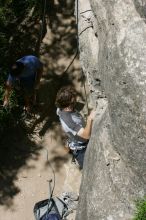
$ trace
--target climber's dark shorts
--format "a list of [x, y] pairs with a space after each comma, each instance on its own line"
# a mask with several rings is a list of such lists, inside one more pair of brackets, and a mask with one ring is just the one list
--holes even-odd
[[77, 161], [80, 167], [80, 169], [83, 169], [84, 155], [85, 157], [86, 148], [88, 147], [84, 148], [81, 150], [79, 150], [75, 151], [77, 150], [72, 150], [72, 153], [74, 157]]

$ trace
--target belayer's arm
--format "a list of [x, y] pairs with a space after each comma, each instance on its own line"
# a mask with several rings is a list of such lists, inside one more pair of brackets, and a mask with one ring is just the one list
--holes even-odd
[[4, 95], [3, 104], [4, 107], [8, 105], [9, 103], [9, 98], [11, 93], [12, 87], [11, 83], [8, 81], [6, 83]]

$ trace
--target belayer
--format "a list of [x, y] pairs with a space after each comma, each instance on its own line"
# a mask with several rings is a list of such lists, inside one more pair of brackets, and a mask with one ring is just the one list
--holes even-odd
[[9, 72], [8, 78], [6, 83], [6, 87], [4, 95], [4, 99], [3, 106], [5, 107], [9, 104], [9, 100], [12, 89], [15, 89], [19, 91], [22, 95], [24, 99], [24, 103], [26, 112], [29, 113], [31, 112], [32, 103], [35, 101], [35, 91], [39, 88], [41, 76], [42, 76], [43, 69], [43, 65], [37, 57], [32, 55], [28, 55], [19, 59], [14, 63], [11, 66]]
[[56, 97], [57, 115], [58, 115], [63, 129], [67, 135], [68, 137], [68, 146], [73, 155], [77, 161], [81, 169], [83, 168], [83, 164], [85, 152], [88, 144], [91, 133], [92, 125], [93, 120], [95, 116], [95, 111], [92, 110], [88, 117], [87, 116], [87, 120], [86, 125], [80, 113], [75, 110], [76, 98], [76, 93], [73, 87], [69, 86], [65, 86], [67, 87], [62, 87], [58, 92]]

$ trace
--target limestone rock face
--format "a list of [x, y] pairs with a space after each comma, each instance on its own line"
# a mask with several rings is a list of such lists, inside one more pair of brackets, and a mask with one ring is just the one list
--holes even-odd
[[85, 159], [82, 182], [80, 190], [80, 200], [76, 220], [128, 220], [132, 219], [135, 207], [135, 200], [146, 195], [146, 2], [141, 0], [82, 0], [78, 0], [78, 13], [75, 14], [79, 16], [79, 38], [80, 58], [83, 70], [86, 75], [94, 104], [97, 105], [97, 115], [94, 124], [91, 138], [88, 147]]

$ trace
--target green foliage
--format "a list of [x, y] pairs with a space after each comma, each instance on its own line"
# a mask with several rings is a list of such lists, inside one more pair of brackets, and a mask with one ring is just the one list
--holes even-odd
[[3, 130], [7, 128], [8, 124], [9, 120], [10, 121], [12, 117], [11, 111], [9, 109], [1, 108], [0, 109], [0, 117], [1, 131], [3, 128]]
[[4, 87], [4, 82], [6, 74], [6, 72], [3, 72], [3, 75], [0, 75], [0, 137], [2, 133], [8, 126], [8, 125], [10, 122], [12, 118], [12, 115], [10, 109], [3, 108], [2, 104], [3, 104]]
[[146, 220], [146, 196], [145, 198], [140, 200], [136, 202], [136, 211], [135, 216], [133, 220]]
[[4, 92], [4, 87], [5, 83], [4, 83], [6, 79], [7, 75], [7, 72], [5, 70], [1, 69], [0, 70], [1, 74], [0, 75], [0, 105], [2, 105]]
[[[27, 0], [20, 0], [22, 1], [14, 0], [0, 0], [0, 44], [1, 45], [0, 50], [0, 54], [2, 54], [0, 61], [0, 66], [5, 66], [5, 67], [10, 64], [10, 57], [9, 50], [11, 46], [11, 39], [17, 32], [20, 24], [25, 18], [29, 11], [32, 7], [39, 7], [38, 2], [40, 2], [41, 1]], [[40, 10], [37, 10], [37, 14], [39, 11]]]

